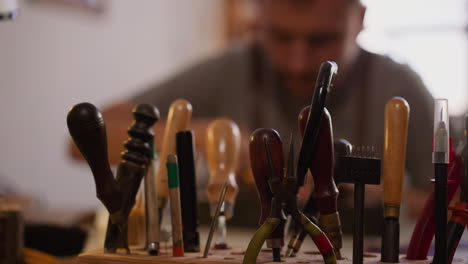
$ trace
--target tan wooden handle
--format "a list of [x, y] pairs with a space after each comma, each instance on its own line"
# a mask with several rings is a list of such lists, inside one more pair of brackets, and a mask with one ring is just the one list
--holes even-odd
[[400, 97], [395, 97], [387, 102], [385, 109], [384, 151], [383, 159], [384, 199], [385, 210], [384, 213], [385, 217], [399, 217], [399, 208], [401, 201], [401, 197], [403, 180], [405, 165], [407, 138], [409, 115], [409, 106], [406, 100]]
[[159, 155], [159, 165], [156, 178], [157, 188], [157, 193], [158, 197], [166, 200], [169, 194], [168, 185], [168, 179], [166, 165], [166, 159], [169, 154], [176, 154], [176, 132], [189, 130], [192, 114], [192, 105], [186, 99], [178, 99], [172, 103], [169, 109], [163, 139], [161, 151]]
[[208, 125], [206, 137], [206, 155], [210, 173], [209, 186], [208, 184], [207, 193], [211, 207], [215, 207], [224, 182], [228, 182], [228, 186], [225, 199], [225, 215], [228, 219], [232, 216], [232, 212], [238, 191], [238, 188], [235, 177], [235, 173], [239, 159], [240, 151], [241, 137], [239, 128], [235, 122], [227, 119], [216, 119]]

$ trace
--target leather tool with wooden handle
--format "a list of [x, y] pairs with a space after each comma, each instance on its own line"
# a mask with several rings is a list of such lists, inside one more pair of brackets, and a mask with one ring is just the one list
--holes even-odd
[[81, 103], [72, 107], [69, 111], [67, 117], [67, 123], [70, 134], [74, 142], [87, 162], [91, 169], [94, 179], [97, 197], [101, 201], [108, 211], [111, 216], [115, 214], [114, 220], [120, 222], [124, 219], [116, 219], [122, 216], [121, 208], [122, 202], [122, 194], [118, 185], [110, 168], [108, 156], [106, 129], [105, 122], [100, 111], [92, 103]]
[[169, 109], [162, 144], [162, 146], [159, 157], [159, 165], [156, 178], [157, 178], [157, 194], [159, 198], [159, 207], [160, 209], [164, 208], [169, 195], [167, 170], [165, 167], [167, 155], [176, 154], [176, 132], [189, 130], [192, 114], [192, 106], [186, 99], [178, 99], [172, 103]]
[[[320, 213], [319, 220], [319, 227], [323, 230], [330, 240], [333, 245], [337, 259], [341, 259], [340, 249], [342, 248], [342, 234], [340, 218], [337, 209], [337, 199], [339, 192], [336, 186], [333, 175], [334, 171], [334, 152], [333, 133], [331, 117], [327, 109], [325, 107], [321, 121], [316, 150], [312, 154], [312, 158], [309, 166], [314, 182], [315, 187], [311, 195], [316, 201], [318, 209]], [[310, 106], [303, 108], [299, 115], [299, 129], [303, 135], [309, 116], [310, 110]], [[308, 208], [304, 208], [304, 213], [311, 213]]]
[[153, 137], [151, 128], [159, 118], [159, 112], [153, 106], [146, 104], [141, 104], [133, 109], [134, 121], [128, 130], [129, 139], [124, 143], [125, 151], [121, 154], [122, 160], [119, 164], [117, 171], [116, 179], [114, 180], [110, 169], [107, 157], [104, 120], [97, 108], [87, 102], [75, 106], [68, 112], [67, 121], [68, 127], [75, 142], [92, 169], [95, 180], [98, 195], [109, 210], [110, 215], [104, 247], [106, 252], [115, 253], [118, 248], [124, 248], [130, 254], [127, 237], [128, 217], [135, 202], [135, 197], [151, 157], [151, 150], [148, 143]]
[[[265, 139], [270, 147], [273, 166], [278, 176], [283, 179], [285, 164], [282, 141], [277, 131], [273, 129], [263, 128], [259, 128], [253, 132], [250, 138], [249, 152], [250, 154], [250, 161], [261, 205], [261, 213], [259, 222], [260, 227], [270, 215], [273, 195], [268, 184], [268, 180], [271, 170], [268, 163], [267, 154], [265, 148]], [[273, 248], [273, 252], [278, 254], [284, 244], [284, 220], [283, 218], [279, 225], [266, 240], [267, 246], [269, 248]]]
[[394, 263], [399, 262], [399, 213], [405, 165], [407, 139], [409, 116], [409, 106], [405, 99], [399, 97], [395, 97], [387, 102], [385, 109], [385, 121], [383, 167], [384, 220], [382, 236], [382, 241], [381, 262]]
[[106, 234], [105, 245], [106, 252], [116, 252], [116, 248], [124, 248], [128, 242], [128, 218], [132, 208], [135, 205], [136, 195], [152, 158], [152, 152], [149, 143], [153, 141], [154, 135], [152, 127], [155, 122], [159, 120], [159, 113], [154, 106], [147, 104], [138, 104], [132, 111], [134, 121], [128, 129], [126, 133], [130, 136], [124, 143], [125, 150], [121, 154], [122, 159], [117, 168], [116, 176], [116, 180], [120, 187], [122, 194], [122, 208], [125, 219], [123, 226], [114, 225], [109, 221]]
[[210, 205], [210, 213], [214, 212], [221, 188], [224, 182], [228, 182], [228, 187], [225, 199], [224, 212], [227, 219], [232, 218], [235, 201], [238, 191], [235, 175], [239, 158], [241, 138], [240, 131], [236, 123], [227, 119], [218, 119], [211, 122], [208, 126], [206, 140], [206, 154], [210, 173], [210, 177], [207, 192]]

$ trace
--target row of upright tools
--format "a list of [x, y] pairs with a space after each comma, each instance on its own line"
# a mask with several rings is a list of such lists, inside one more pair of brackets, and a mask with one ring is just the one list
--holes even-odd
[[[303, 109], [298, 116], [302, 140], [296, 166], [292, 134], [286, 161], [280, 135], [275, 129], [261, 128], [254, 131], [250, 138], [250, 162], [261, 204], [260, 226], [250, 241], [244, 255], [243, 264], [255, 263], [265, 241], [268, 248], [272, 248], [273, 261], [280, 262], [284, 242], [285, 216], [289, 215], [298, 226], [287, 246], [284, 256], [295, 257], [308, 233], [323, 256], [324, 263], [335, 263], [341, 259], [342, 237], [340, 218], [337, 207], [338, 183], [354, 183], [354, 211], [353, 264], [363, 263], [364, 200], [366, 184], [380, 185], [381, 170], [383, 174], [384, 213], [381, 252], [381, 262], [399, 263], [399, 217], [405, 161], [410, 105], [401, 97], [392, 98], [385, 106], [385, 125], [383, 167], [373, 148], [369, 146], [356, 147], [343, 139], [334, 142], [331, 118], [325, 106], [327, 96], [337, 69], [336, 63], [327, 61], [322, 64], [317, 79], [311, 105]], [[89, 102], [76, 105], [68, 112], [67, 121], [70, 134], [91, 168], [95, 180], [97, 196], [110, 213], [104, 247], [106, 252], [115, 253], [120, 248], [130, 254], [128, 239], [128, 222], [143, 178], [146, 216], [146, 248], [150, 255], [159, 255], [160, 223], [165, 203], [170, 197], [172, 225], [173, 256], [183, 256], [185, 252], [200, 252], [198, 228], [197, 201], [195, 180], [194, 144], [193, 133], [189, 130], [192, 108], [189, 102], [181, 99], [174, 102], [170, 107], [158, 163], [154, 148], [154, 135], [152, 127], [159, 118], [159, 111], [150, 104], [140, 104], [133, 109], [134, 122], [128, 130], [129, 139], [124, 143], [125, 150], [114, 178], [108, 162], [105, 123], [99, 110]], [[433, 150], [433, 159], [435, 174], [435, 186], [414, 229], [406, 256], [410, 260], [425, 260], [435, 233], [435, 251], [433, 263], [442, 264], [451, 263], [459, 241], [468, 222], [468, 116], [465, 117], [465, 144], [455, 151], [450, 142], [447, 99], [437, 99], [435, 103]], [[211, 174], [207, 191], [213, 221], [203, 257], [208, 255], [213, 232], [217, 223], [220, 233], [216, 248], [227, 248], [224, 222], [232, 216], [238, 188], [235, 179], [235, 173], [240, 154], [240, 130], [232, 120], [218, 119], [211, 122], [207, 129], [205, 152]], [[298, 188], [303, 186], [308, 170], [312, 175], [315, 187], [304, 207], [300, 210], [297, 203]], [[452, 207], [447, 207], [459, 186], [461, 189], [460, 201]], [[447, 224], [447, 210], [452, 210], [452, 215]]]

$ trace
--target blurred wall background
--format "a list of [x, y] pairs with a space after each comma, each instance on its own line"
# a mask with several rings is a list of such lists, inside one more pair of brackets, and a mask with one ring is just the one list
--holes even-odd
[[60, 4], [53, 1], [19, 0], [20, 16], [14, 21], [0, 23], [0, 119], [1, 127], [0, 148], [0, 184], [10, 184], [19, 191], [38, 198], [45, 206], [62, 207], [90, 208], [99, 204], [95, 196], [93, 179], [86, 164], [73, 163], [66, 155], [66, 144], [69, 137], [66, 122], [67, 109], [78, 102], [87, 101], [103, 106], [167, 77], [182, 67], [219, 50], [221, 46], [221, 11], [222, 1], [214, 0], [193, 1], [179, 0], [162, 1], [146, 0], [131, 1], [127, 0], [94, 0], [102, 5], [102, 11]]

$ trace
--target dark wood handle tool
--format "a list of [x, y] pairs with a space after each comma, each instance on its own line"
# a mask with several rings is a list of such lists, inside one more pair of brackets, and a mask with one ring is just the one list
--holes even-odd
[[[124, 248], [129, 255], [129, 250], [127, 237], [128, 215], [135, 202], [135, 197], [152, 155], [151, 150], [148, 143], [154, 136], [150, 130], [151, 126], [159, 119], [159, 114], [153, 106], [145, 104], [138, 105], [133, 111], [135, 121], [128, 131], [130, 138], [124, 145], [127, 150], [122, 154], [123, 161], [118, 166], [116, 181], [114, 181], [107, 158], [107, 145], [104, 121], [96, 107], [88, 103], [83, 103], [73, 107], [68, 114], [67, 123], [71, 134], [75, 142], [92, 169], [98, 195], [110, 212], [109, 222], [104, 247], [106, 252], [115, 253], [118, 248]], [[106, 190], [102, 196], [102, 190]]]
[[118, 185], [115, 180], [108, 161], [107, 142], [105, 122], [99, 110], [93, 105], [89, 103], [81, 103], [72, 107], [69, 111], [67, 117], [67, 123], [70, 134], [76, 145], [86, 160], [90, 167], [94, 178], [97, 197], [107, 209], [115, 221], [115, 223], [122, 222], [122, 214], [121, 210], [122, 200], [122, 195]]
[[[261, 128], [253, 132], [250, 138], [249, 153], [250, 151], [250, 161], [261, 205], [261, 213], [259, 221], [260, 227], [270, 215], [273, 195], [268, 184], [268, 178], [271, 172], [268, 161], [264, 140], [266, 140], [271, 150], [272, 163], [276, 174], [282, 179], [284, 174], [285, 163], [282, 142], [278, 132], [273, 129]], [[270, 236], [266, 239], [267, 247], [273, 249], [273, 258], [275, 262], [281, 261], [280, 251], [284, 244], [284, 227], [285, 219], [283, 218], [277, 227]]]
[[[339, 139], [334, 142], [334, 158], [335, 162], [333, 175], [336, 184], [339, 188], [340, 179], [340, 175], [343, 175], [343, 165], [341, 161], [341, 157], [350, 155], [352, 151], [352, 144], [345, 139]], [[288, 243], [288, 248], [285, 256], [294, 257], [300, 249], [305, 238], [307, 234], [304, 230], [295, 230]], [[319, 214], [317, 203], [311, 194], [303, 209], [305, 213], [316, 225]]]
[[[337, 198], [339, 193], [334, 180], [334, 153], [333, 132], [332, 128], [331, 117], [327, 109], [325, 107], [323, 115], [321, 120], [316, 152], [309, 165], [313, 178], [315, 188], [303, 210], [307, 217], [312, 217], [314, 212], [315, 205], [320, 213], [319, 220], [319, 226], [329, 238], [334, 248], [337, 259], [342, 259], [340, 251], [342, 247], [342, 234], [340, 218], [337, 209]], [[309, 119], [310, 107], [303, 108], [299, 115], [299, 129], [303, 135], [305, 129], [307, 120]], [[293, 248], [292, 256], [296, 254], [300, 247], [305, 237], [306, 232], [303, 229], [299, 234]], [[315, 154], [320, 152], [320, 156]]]
[[128, 231], [128, 217], [133, 206], [134, 206], [137, 193], [152, 157], [152, 151], [149, 143], [154, 137], [152, 127], [159, 118], [159, 113], [152, 105], [146, 104], [139, 104], [132, 110], [134, 121], [128, 130], [129, 139], [124, 142], [125, 151], [121, 154], [122, 160], [117, 167], [116, 180], [120, 187], [122, 194], [122, 210], [125, 220], [122, 226], [109, 224], [107, 228], [105, 243], [106, 252], [114, 253], [119, 248], [127, 248], [127, 252], [129, 253], [127, 237]]

